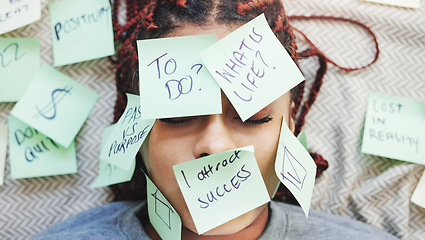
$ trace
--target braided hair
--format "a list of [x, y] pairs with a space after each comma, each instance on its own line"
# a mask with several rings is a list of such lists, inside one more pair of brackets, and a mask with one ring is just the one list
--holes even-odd
[[[204, 26], [214, 23], [230, 26], [241, 26], [263, 13], [267, 20], [270, 27], [288, 53], [295, 62], [302, 56], [298, 54], [293, 31], [287, 17], [281, 0], [254, 0], [250, 1], [228, 0], [127, 0], [123, 3], [116, 0], [113, 7], [114, 38], [122, 43], [116, 54], [116, 76], [117, 98], [114, 110], [114, 122], [118, 121], [125, 108], [126, 102], [126, 93], [140, 94], [138, 86], [138, 58], [136, 40], [159, 38], [164, 37], [174, 29], [190, 24]], [[115, 196], [115, 200], [131, 200], [146, 199], [146, 184], [143, 174], [134, 174], [131, 181], [110, 186]], [[291, 115], [295, 118], [302, 101], [304, 81], [296, 87], [291, 90], [292, 101], [296, 104]], [[292, 203], [296, 203], [295, 199], [286, 188], [281, 183], [275, 198], [277, 200]], [[328, 167], [327, 161], [318, 154], [311, 154], [317, 165], [317, 176]], [[118, 22], [119, 9], [125, 3], [126, 21], [122, 26]], [[136, 173], [142, 169], [146, 172], [146, 168], [139, 153], [136, 157]], [[301, 120], [296, 121], [296, 132], [300, 131], [304, 122], [304, 114]], [[311, 107], [315, 97], [308, 103]]]

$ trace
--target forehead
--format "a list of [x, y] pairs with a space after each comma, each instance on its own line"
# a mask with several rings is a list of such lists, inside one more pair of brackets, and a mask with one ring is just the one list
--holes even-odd
[[177, 28], [172, 30], [172, 31], [165, 36], [166, 37], [175, 37], [186, 36], [195, 35], [214, 34], [217, 36], [217, 40], [221, 39], [232, 32], [232, 31], [236, 30], [239, 26], [229, 25], [217, 24], [213, 24], [209, 26], [202, 26], [189, 24]]

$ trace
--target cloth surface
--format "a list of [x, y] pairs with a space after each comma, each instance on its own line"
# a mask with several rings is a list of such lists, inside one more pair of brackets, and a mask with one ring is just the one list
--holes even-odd
[[[317, 181], [313, 193], [312, 208], [360, 220], [391, 233], [402, 239], [425, 239], [425, 210], [409, 201], [425, 166], [364, 154], [360, 152], [362, 130], [368, 94], [374, 91], [425, 101], [425, 1], [420, 9], [414, 10], [370, 3], [359, 0], [285, 0], [284, 5], [289, 15], [314, 15], [341, 16], [357, 20], [368, 25], [377, 36], [381, 52], [378, 62], [366, 69], [348, 73], [329, 65], [323, 85], [316, 102], [307, 116], [305, 128], [311, 150], [323, 155], [329, 162], [329, 167]], [[101, 133], [112, 121], [115, 92], [113, 67], [106, 58], [57, 68], [68, 76], [98, 92], [100, 98], [76, 139], [78, 166], [78, 174], [71, 175], [15, 180], [10, 179], [9, 156], [6, 163], [5, 182], [0, 191], [0, 235], [2, 239], [26, 239], [38, 232], [77, 213], [107, 203], [113, 199], [108, 188], [91, 189], [89, 185], [96, 179]], [[293, 25], [304, 32], [328, 57], [345, 66], [355, 67], [370, 60], [374, 54], [373, 43], [368, 35], [360, 28], [347, 24], [328, 21], [292, 21]], [[50, 26], [46, 0], [42, 0], [42, 15], [39, 21], [9, 33], [3, 34], [0, 37], [19, 37], [40, 38], [42, 63], [53, 65]], [[308, 85], [316, 71], [317, 62], [313, 58], [300, 61], [300, 66], [306, 77]], [[6, 124], [8, 115], [13, 107], [14, 103], [0, 103], [0, 121]]]
[[[269, 222], [259, 240], [282, 239], [373, 239], [384, 239], [388, 240], [397, 238], [389, 234], [361, 222], [346, 218], [317, 211], [311, 211], [307, 220], [301, 208], [297, 206], [272, 201], [269, 206], [271, 216]], [[137, 217], [137, 212], [142, 211], [146, 211], [146, 202], [116, 202], [86, 211], [51, 227], [33, 238], [33, 240], [66, 239], [150, 239], [144, 231]]]

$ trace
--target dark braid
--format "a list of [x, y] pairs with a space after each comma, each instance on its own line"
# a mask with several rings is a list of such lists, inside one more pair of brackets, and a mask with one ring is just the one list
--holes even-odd
[[[141, 94], [138, 87], [138, 57], [136, 39], [150, 39], [164, 37], [174, 29], [189, 24], [205, 26], [213, 22], [230, 26], [241, 26], [259, 15], [264, 13], [270, 27], [295, 62], [301, 57], [296, 52], [295, 38], [292, 28], [287, 19], [281, 0], [256, 0], [252, 1], [222, 0], [213, 1], [207, 0], [168, 0], [148, 1], [126, 0], [126, 22], [123, 26], [118, 24], [118, 6], [121, 1], [115, 0], [113, 8], [114, 14], [113, 18], [114, 24], [115, 38], [123, 42], [116, 54], [117, 61], [116, 74], [117, 98], [114, 111], [114, 121], [117, 121], [125, 109], [126, 99], [125, 93]], [[110, 186], [115, 195], [115, 200], [136, 199], [146, 199], [146, 185], [143, 174], [139, 171], [140, 167], [146, 170], [139, 153], [137, 156], [136, 171], [131, 182]], [[295, 105], [292, 115], [296, 116], [301, 103], [304, 90], [304, 82], [290, 91]], [[317, 175], [327, 168], [327, 162], [320, 155], [312, 154], [318, 167]], [[276, 196], [277, 200], [287, 200], [286, 196], [290, 195], [289, 191], [281, 184], [281, 189]]]

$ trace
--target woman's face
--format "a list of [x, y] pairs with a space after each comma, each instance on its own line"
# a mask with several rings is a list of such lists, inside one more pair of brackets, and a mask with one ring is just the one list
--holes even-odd
[[[288, 92], [244, 122], [240, 120], [239, 116], [226, 96], [222, 92], [222, 114], [190, 117], [158, 119], [152, 129], [148, 138], [142, 148], [143, 157], [150, 177], [179, 214], [185, 226], [195, 233], [196, 229], [175, 177], [172, 166], [205, 156], [249, 145], [254, 145], [256, 159], [270, 196], [273, 194], [279, 181], [274, 170], [274, 165], [282, 118], [290, 119], [290, 93]], [[251, 224], [267, 205], [263, 205], [206, 233], [215, 235], [230, 234], [237, 232]], [[173, 31], [169, 36], [181, 36], [205, 34], [217, 34], [218, 40], [234, 30], [222, 25], [217, 25], [206, 29], [193, 26], [182, 27]], [[292, 125], [292, 120], [288, 124]]]

